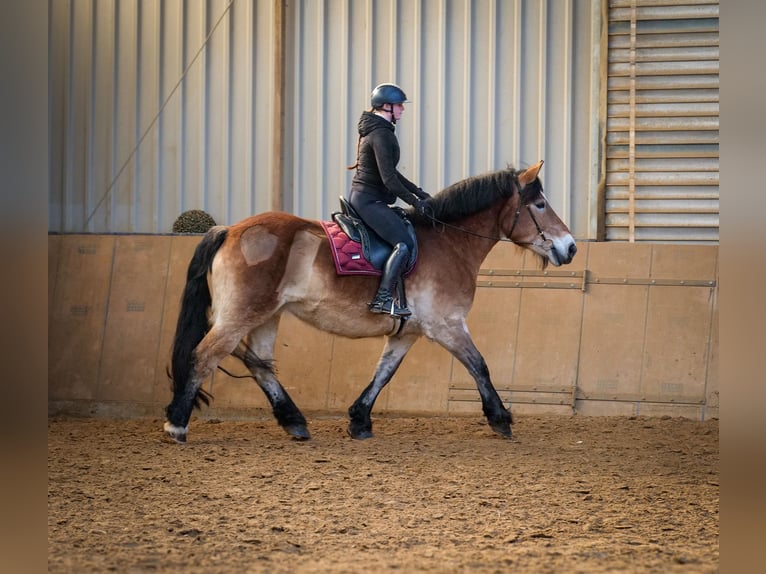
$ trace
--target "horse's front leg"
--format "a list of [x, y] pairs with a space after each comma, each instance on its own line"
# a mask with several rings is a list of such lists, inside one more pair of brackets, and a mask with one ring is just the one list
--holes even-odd
[[391, 379], [401, 363], [404, 357], [417, 339], [419, 335], [410, 335], [395, 338], [389, 337], [378, 363], [372, 380], [362, 393], [348, 410], [350, 421], [348, 427], [348, 434], [355, 439], [367, 439], [373, 436], [372, 430], [371, 411], [380, 392]]
[[272, 406], [272, 411], [278, 423], [289, 435], [298, 440], [307, 440], [311, 436], [307, 427], [307, 422], [304, 416], [279, 381], [273, 367], [274, 345], [276, 339], [280, 316], [276, 316], [265, 324], [254, 330], [246, 337], [232, 354], [244, 362]]
[[498, 434], [504, 437], [512, 437], [511, 426], [513, 422], [511, 413], [504, 405], [491, 381], [488, 366], [473, 342], [464, 321], [459, 328], [443, 329], [435, 339], [464, 365], [475, 381], [481, 398], [483, 411], [491, 428]]

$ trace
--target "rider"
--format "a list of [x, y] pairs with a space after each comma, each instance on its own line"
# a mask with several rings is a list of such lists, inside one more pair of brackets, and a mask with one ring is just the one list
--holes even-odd
[[394, 290], [404, 271], [414, 247], [402, 217], [390, 207], [399, 198], [424, 213], [427, 208], [426, 201], [430, 196], [400, 173], [396, 168], [400, 158], [400, 147], [395, 132], [395, 125], [402, 115], [407, 97], [399, 86], [389, 83], [377, 85], [371, 94], [371, 109], [362, 113], [358, 123], [359, 134], [357, 160], [349, 169], [356, 169], [347, 199], [367, 225], [392, 246], [392, 251], [384, 267], [378, 291], [369, 305], [371, 312], [405, 316], [411, 315], [410, 309], [394, 302]]

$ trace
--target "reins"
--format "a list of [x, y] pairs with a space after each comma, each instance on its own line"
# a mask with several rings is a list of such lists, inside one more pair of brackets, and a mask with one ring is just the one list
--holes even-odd
[[514, 172], [513, 179], [517, 194], [519, 194], [519, 205], [515, 213], [513, 222], [509, 231], [506, 237], [494, 237], [481, 234], [456, 226], [440, 220], [432, 215], [428, 214], [422, 214], [427, 218], [443, 227], [448, 227], [466, 234], [493, 241], [508, 242], [518, 245], [534, 245], [534, 242], [528, 242], [514, 241], [511, 237], [519, 221], [522, 208], [526, 207], [529, 214], [538, 232], [543, 241], [541, 247], [547, 250], [551, 248], [552, 243], [545, 235], [530, 206], [530, 202], [521, 203], [521, 194], [517, 176]]
[[535, 242], [524, 242], [511, 240], [511, 236], [520, 218], [522, 207], [526, 207], [531, 218], [539, 234], [543, 241], [543, 248], [549, 249], [551, 244], [538, 222], [533, 213], [529, 203], [525, 203], [517, 208], [511, 228], [506, 237], [494, 237], [481, 234], [456, 226], [440, 220], [432, 215], [423, 215], [428, 219], [444, 227], [448, 227], [466, 234], [494, 241], [509, 242], [518, 245], [533, 245]]

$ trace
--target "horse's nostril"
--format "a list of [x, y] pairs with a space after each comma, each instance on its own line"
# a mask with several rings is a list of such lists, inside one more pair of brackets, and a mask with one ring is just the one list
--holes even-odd
[[577, 251], [577, 248], [575, 243], [571, 243], [568, 250], [568, 254], [570, 258], [574, 257]]

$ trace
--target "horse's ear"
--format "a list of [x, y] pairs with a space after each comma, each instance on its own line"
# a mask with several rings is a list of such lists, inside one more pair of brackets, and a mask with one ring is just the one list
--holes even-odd
[[521, 173], [518, 177], [519, 184], [522, 188], [531, 183], [536, 179], [541, 168], [544, 162], [542, 159], [538, 163], [528, 168]]

